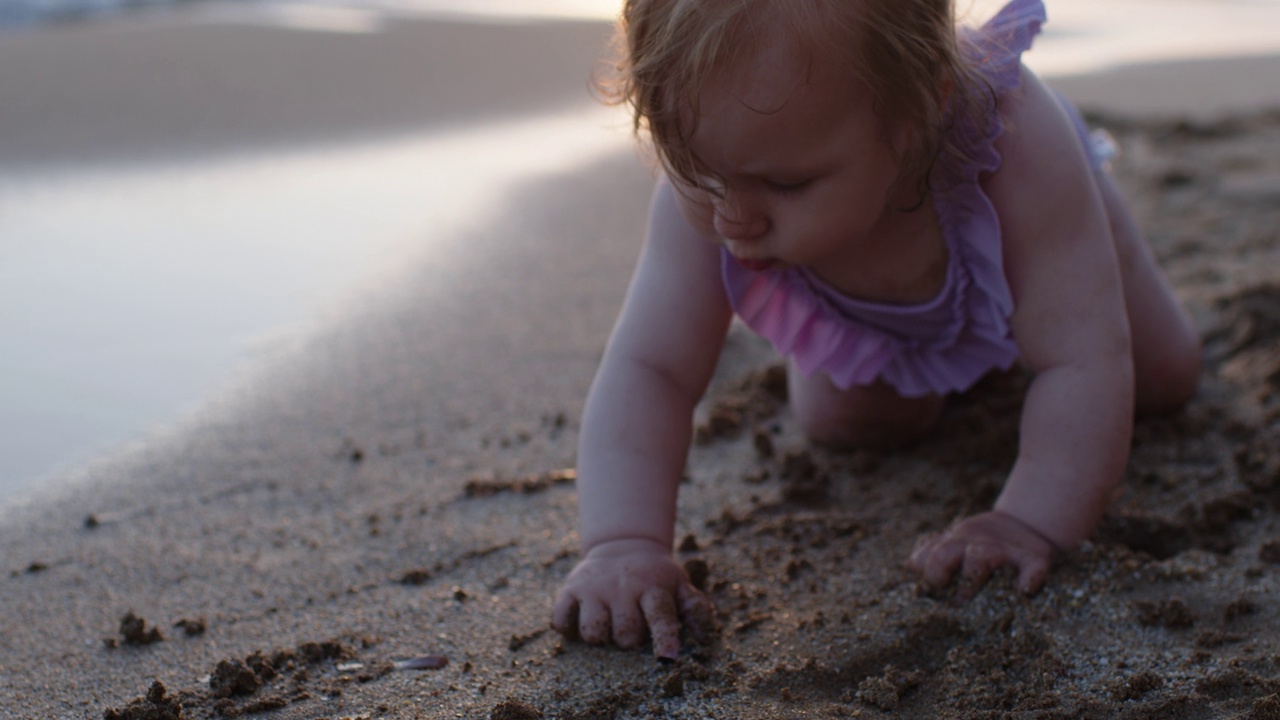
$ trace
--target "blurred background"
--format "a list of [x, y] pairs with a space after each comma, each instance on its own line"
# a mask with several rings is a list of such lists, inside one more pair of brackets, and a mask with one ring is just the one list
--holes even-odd
[[[0, 502], [178, 419], [260, 362], [287, 355], [317, 326], [352, 317], [396, 282], [398, 269], [425, 261], [445, 263], [468, 249], [461, 240], [505, 186], [542, 174], [572, 169], [608, 154], [631, 151], [626, 117], [594, 101], [587, 87], [594, 63], [603, 53], [618, 0], [364, 0], [299, 2], [186, 0], [1, 0], [0, 5]], [[1111, 72], [1133, 64], [1280, 53], [1280, 0], [1048, 0], [1050, 23], [1027, 64], [1051, 78]], [[999, 0], [960, 0], [960, 14], [977, 24], [1004, 3]]]

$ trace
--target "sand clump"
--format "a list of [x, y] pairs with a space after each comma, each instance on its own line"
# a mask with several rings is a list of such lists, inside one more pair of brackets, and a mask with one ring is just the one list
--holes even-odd
[[164, 637], [158, 628], [148, 625], [146, 620], [135, 615], [133, 611], [129, 611], [120, 621], [119, 630], [120, 638], [108, 638], [103, 641], [107, 648], [114, 649], [122, 644], [128, 646], [144, 646], [163, 641]]
[[132, 700], [124, 708], [104, 710], [104, 720], [193, 720], [199, 718], [233, 718], [286, 709], [297, 703], [305, 703], [316, 697], [341, 697], [345, 686], [375, 682], [399, 667], [409, 670], [438, 669], [448, 663], [428, 663], [408, 661], [398, 664], [383, 660], [351, 662], [377, 643], [373, 639], [359, 639], [359, 647], [341, 639], [302, 643], [295, 648], [253, 653], [243, 658], [220, 659], [200, 687], [188, 687], [171, 696], [161, 682], [155, 681], [145, 697]]
[[180, 702], [168, 696], [165, 686], [160, 681], [154, 681], [145, 697], [134, 700], [121, 710], [109, 709], [104, 712], [103, 716], [104, 720], [183, 720], [183, 708]]

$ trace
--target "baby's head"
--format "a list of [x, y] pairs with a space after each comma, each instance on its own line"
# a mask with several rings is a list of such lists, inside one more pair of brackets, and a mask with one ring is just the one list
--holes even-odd
[[958, 49], [953, 21], [952, 0], [626, 0], [620, 34], [621, 51], [615, 74], [602, 85], [609, 99], [630, 105], [637, 131], [648, 130], [665, 170], [684, 186], [716, 192], [706, 184], [707, 174], [688, 147], [699, 119], [699, 103], [708, 82], [725, 71], [747, 62], [768, 43], [782, 37], [801, 50], [849, 69], [850, 82], [860, 82], [886, 126], [907, 129], [912, 140], [903, 154], [898, 182], [923, 189], [933, 160], [941, 148], [941, 131], [949, 90], [969, 77]]

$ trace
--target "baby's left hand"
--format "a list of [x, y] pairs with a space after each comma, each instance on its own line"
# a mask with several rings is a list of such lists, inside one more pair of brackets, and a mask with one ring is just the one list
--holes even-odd
[[942, 533], [920, 538], [907, 565], [921, 576], [922, 582], [933, 591], [946, 587], [957, 570], [961, 570], [959, 597], [971, 598], [1000, 566], [1013, 566], [1018, 572], [1018, 588], [1028, 596], [1038, 591], [1047, 578], [1057, 550], [1046, 538], [1013, 516], [999, 511], [991, 511], [964, 519]]

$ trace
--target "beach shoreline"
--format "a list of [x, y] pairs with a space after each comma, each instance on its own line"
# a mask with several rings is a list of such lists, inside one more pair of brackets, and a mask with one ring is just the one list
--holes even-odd
[[[704, 561], [723, 629], [717, 641], [664, 666], [641, 654], [564, 643], [547, 630], [550, 595], [573, 561], [575, 520], [571, 476], [579, 410], [637, 251], [652, 175], [629, 146], [581, 168], [523, 182], [464, 234], [470, 253], [453, 265], [422, 259], [401, 280], [314, 334], [297, 352], [259, 369], [171, 429], [66, 475], [55, 486], [0, 510], [3, 553], [0, 716], [23, 718], [97, 718], [135, 702], [161, 713], [165, 700], [142, 701], [155, 680], [185, 706], [180, 718], [228, 717], [257, 710], [275, 718], [598, 717], [989, 717], [997, 709], [1040, 717], [1195, 717], [1256, 712], [1276, 695], [1280, 644], [1266, 632], [1280, 618], [1276, 494], [1280, 417], [1272, 372], [1280, 335], [1269, 314], [1279, 296], [1279, 98], [1231, 87], [1242, 67], [1224, 62], [1127, 70], [1054, 83], [1085, 109], [1108, 120], [1124, 151], [1116, 169], [1209, 345], [1205, 390], [1185, 414], [1139, 423], [1129, 483], [1093, 544], [1058, 570], [1045, 592], [1026, 600], [1002, 579], [969, 604], [922, 596], [901, 563], [915, 535], [982, 503], [999, 481], [1017, 434], [1009, 413], [1026, 384], [1017, 374], [992, 380], [952, 407], [938, 436], [913, 453], [832, 455], [806, 449], [768, 380], [774, 361], [759, 340], [735, 329], [706, 406], [735, 407], [743, 429], [694, 448], [681, 501], [682, 560]], [[150, 131], [166, 152], [182, 150], [183, 129], [234, 98], [264, 109], [254, 126], [214, 115], [198, 152], [218, 152], [242, 140], [265, 143], [325, 141], [532, 112], [572, 100], [608, 33], [600, 23], [509, 29], [449, 22], [392, 31], [434, 46], [418, 62], [480, 65], [518, 41], [534, 62], [500, 68], [478, 89], [460, 75], [430, 89], [448, 108], [378, 88], [357, 102], [274, 95], [253, 84], [287, 56], [255, 28], [153, 28], [110, 46], [89, 32], [48, 43], [0, 39], [0, 87], [41, 88], [31, 104], [92, 102], [94, 82], [125, 67], [153, 73], [156, 48], [196, 53], [205, 78], [217, 78], [220, 57], [253, 89], [221, 96], [213, 79], [195, 96], [143, 76], [114, 114], [42, 124], [35, 109], [0, 120], [23, 141], [0, 159], [24, 167], [145, 155]], [[294, 49], [338, 72], [348, 47], [297, 36]], [[392, 52], [361, 59], [360, 74], [418, 83]], [[52, 74], [50, 57], [65, 52], [93, 69], [78, 80]], [[364, 77], [349, 66], [343, 93], [357, 93]], [[127, 613], [145, 622], [141, 632], [123, 631]], [[1245, 61], [1280, 68], [1280, 57]], [[1167, 79], [1196, 83], [1174, 93]], [[761, 432], [777, 454], [763, 456]]]
[[[0, 87], [23, 102], [12, 104], [0, 121], [0, 132], [7, 140], [0, 149], [0, 164], [5, 175], [60, 168], [168, 163], [315, 146], [352, 144], [451, 129], [590, 102], [590, 77], [612, 34], [608, 22], [568, 21], [524, 24], [456, 19], [387, 21], [381, 32], [327, 33], [267, 25], [240, 24], [175, 14], [171, 20], [121, 17], [94, 24], [75, 24], [0, 36]], [[526, 59], [519, 63], [495, 61], [496, 47]]]

